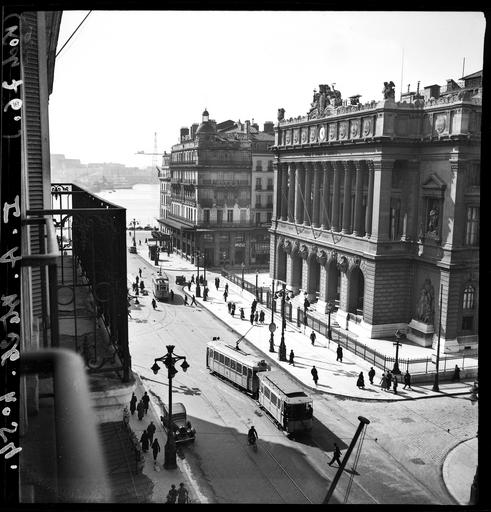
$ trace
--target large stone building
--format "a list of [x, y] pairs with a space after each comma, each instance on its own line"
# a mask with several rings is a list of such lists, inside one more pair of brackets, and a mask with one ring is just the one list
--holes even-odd
[[[203, 255], [206, 266], [260, 266], [269, 264], [269, 233], [273, 204], [273, 180], [272, 155], [266, 147], [274, 142], [272, 123], [265, 123], [269, 133], [259, 131], [257, 125], [228, 121], [218, 124], [209, 118], [209, 114], [205, 109], [201, 125], [194, 124], [190, 128], [181, 128], [180, 143], [172, 147], [169, 165], [170, 173], [170, 203], [167, 215], [160, 217], [161, 229], [172, 234], [174, 248], [183, 255], [193, 260], [198, 252]], [[253, 204], [253, 188], [255, 184], [258, 189]], [[260, 166], [256, 162], [260, 160], [265, 164]], [[256, 181], [253, 185], [253, 173]]]
[[459, 83], [448, 79], [446, 86], [433, 85], [401, 96], [401, 101], [395, 102], [393, 82], [384, 83], [383, 100], [360, 104], [358, 95], [342, 101], [340, 92], [321, 84], [307, 115], [286, 119], [282, 108], [278, 112], [278, 124], [275, 128], [275, 192], [271, 247], [270, 272], [295, 293], [303, 291], [323, 309], [330, 300], [338, 304], [337, 320], [352, 331], [373, 338], [393, 335], [397, 329], [406, 332], [409, 339], [425, 347], [436, 343], [441, 319], [441, 350], [448, 352], [477, 347], [479, 275], [479, 217], [482, 72], [461, 78]]

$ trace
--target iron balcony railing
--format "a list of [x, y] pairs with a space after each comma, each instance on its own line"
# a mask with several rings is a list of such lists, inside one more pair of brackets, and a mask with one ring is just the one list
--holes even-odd
[[[127, 303], [128, 297], [126, 269], [126, 209], [103, 200], [75, 184], [52, 184], [52, 208], [48, 210], [27, 210], [28, 223], [38, 222], [47, 216], [52, 219], [59, 252], [57, 272], [51, 271], [49, 294], [51, 298], [50, 305], [57, 304], [59, 323], [59, 341], [53, 340], [45, 345], [60, 346], [77, 351], [82, 355], [89, 372], [114, 372], [125, 382], [129, 382], [131, 374], [131, 362], [128, 343]], [[51, 245], [53, 245], [53, 237], [51, 228]]]

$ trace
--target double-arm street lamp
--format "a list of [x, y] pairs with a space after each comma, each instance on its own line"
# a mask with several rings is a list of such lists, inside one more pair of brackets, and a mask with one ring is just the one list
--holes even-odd
[[172, 419], [172, 380], [177, 372], [175, 365], [179, 360], [183, 360], [181, 367], [185, 373], [189, 367], [185, 356], [180, 356], [173, 354], [174, 345], [167, 345], [167, 355], [154, 359], [154, 363], [151, 368], [155, 375], [161, 369], [157, 363], [158, 361], [161, 362], [167, 367], [169, 384], [169, 405], [168, 409], [167, 440], [164, 450], [164, 469], [177, 469], [176, 456], [176, 444], [174, 434]]
[[130, 223], [130, 225], [133, 229], [133, 246], [136, 246], [136, 226], [139, 225], [139, 221], [133, 218], [133, 219]]
[[402, 335], [399, 330], [396, 330], [395, 334], [396, 340], [396, 342], [392, 344], [396, 346], [396, 350], [395, 361], [392, 371], [393, 374], [401, 374], [401, 372], [399, 368], [399, 356], [398, 358], [399, 351], [399, 347], [403, 345], [400, 342]]
[[335, 306], [335, 302], [331, 300], [327, 302], [326, 308], [328, 316], [328, 323], [327, 336], [329, 341], [333, 340], [332, 339], [331, 324], [331, 313], [334, 312]]
[[286, 325], [285, 318], [285, 303], [286, 289], [286, 285], [284, 282], [282, 286], [281, 310], [281, 319], [282, 323], [281, 338], [279, 349], [279, 361], [287, 361], [286, 354], [286, 347], [284, 339], [285, 323]]
[[437, 344], [436, 365], [436, 370], [435, 374], [433, 387], [433, 391], [439, 392], [439, 371], [440, 349], [441, 326], [442, 310], [443, 286], [441, 283], [440, 288], [440, 293], [439, 316], [439, 321], [438, 340]]

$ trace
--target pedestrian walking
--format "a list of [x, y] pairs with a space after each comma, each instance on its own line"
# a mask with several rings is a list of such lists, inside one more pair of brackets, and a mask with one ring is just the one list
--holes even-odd
[[335, 462], [337, 462], [339, 466], [341, 466], [341, 462], [340, 458], [341, 454], [341, 451], [338, 446], [337, 443], [334, 443], [334, 447], [333, 456], [331, 460], [328, 464], [330, 467]]
[[254, 321], [257, 325], [259, 318], [259, 316], [258, 311], [255, 311], [254, 316]]
[[216, 279], [216, 286], [217, 290], [218, 290], [220, 282], [220, 278], [218, 276]]
[[137, 288], [137, 284], [136, 283], [132, 283], [132, 288], [133, 292], [135, 292]]
[[158, 454], [160, 451], [160, 446], [157, 438], [155, 438], [151, 444], [151, 449], [152, 447], [154, 461], [156, 461]]
[[311, 370], [311, 373], [315, 384], [317, 387], [318, 379], [318, 374], [317, 370], [315, 366], [313, 366]]
[[181, 482], [179, 485], [179, 488], [177, 492], [177, 503], [188, 503], [189, 499], [188, 495], [188, 491], [184, 485], [185, 484]]
[[186, 294], [184, 297], [184, 304], [185, 306], [188, 305], [188, 298]]
[[155, 298], [153, 298], [151, 302], [153, 309], [156, 310], [157, 308], [157, 304]]
[[143, 292], [145, 288], [144, 281], [142, 280], [140, 280], [140, 288], [141, 292]]
[[390, 390], [392, 384], [392, 380], [393, 376], [391, 372], [390, 373], [390, 369], [388, 372], [387, 370], [387, 376], [386, 374], [387, 382], [387, 390]]
[[314, 331], [312, 329], [311, 335], [310, 333], [311, 344], [314, 345], [316, 337], [316, 335]]
[[192, 298], [190, 305], [190, 306], [194, 306], [193, 305], [197, 306], [196, 299], [195, 300], [195, 296], [193, 293]]
[[138, 298], [139, 294], [139, 290], [137, 285], [135, 288], [135, 294]]
[[145, 390], [142, 400], [144, 408], [144, 413], [147, 414], [149, 406], [150, 398], [147, 392]]
[[142, 446], [142, 450], [143, 452], [147, 452], [149, 447], [149, 440], [148, 435], [146, 431], [143, 431], [140, 441]]
[[141, 278], [142, 274], [142, 270], [143, 269], [139, 268], [139, 275]]
[[240, 319], [243, 320], [244, 320], [245, 316], [244, 310], [241, 306], [240, 311]]
[[375, 371], [373, 367], [371, 367], [368, 373], [368, 375], [370, 383], [371, 384], [373, 385], [373, 380], [375, 376]]
[[404, 384], [403, 389], [406, 389], [407, 386], [410, 389], [412, 389], [411, 384], [411, 376], [408, 370], [407, 370], [404, 376]]
[[217, 291], [218, 291], [219, 285], [218, 277], [216, 277], [215, 280], [215, 286]]
[[250, 316], [250, 322], [252, 326], [254, 322], [254, 312], [251, 311]]
[[138, 403], [137, 408], [137, 412], [138, 420], [142, 421], [144, 414], [144, 405], [141, 399]]
[[205, 286], [203, 292], [203, 300], [206, 301], [208, 296], [209, 290], [207, 286]]
[[387, 379], [386, 374], [387, 373], [383, 372], [380, 383], [381, 389], [385, 391], [387, 388]]
[[306, 296], [304, 303], [304, 311], [305, 313], [310, 305], [310, 303]]
[[170, 296], [172, 303], [174, 300], [174, 292], [171, 288], [170, 292]]
[[131, 415], [134, 415], [136, 408], [137, 402], [137, 398], [133, 392], [130, 401], [130, 409]]
[[225, 285], [225, 291], [227, 294], [228, 295], [229, 286], [227, 282]]
[[394, 394], [397, 394], [398, 380], [396, 375], [394, 375], [393, 378], [393, 390]]
[[231, 315], [233, 316], [235, 315], [236, 305], [235, 303], [232, 303], [231, 310]]
[[174, 484], [172, 484], [170, 490], [168, 491], [167, 498], [167, 503], [176, 503], [178, 492]]
[[228, 293], [226, 289], [225, 290], [223, 294], [224, 300], [226, 303], [227, 301]]
[[257, 302], [257, 301], [255, 298], [252, 302], [251, 306], [251, 310], [254, 312], [256, 312]]
[[261, 310], [259, 316], [259, 321], [262, 325], [264, 323], [265, 315], [265, 314], [264, 310]]
[[452, 382], [456, 382], [460, 380], [460, 369], [458, 365], [455, 365], [454, 372], [452, 378]]
[[294, 361], [294, 353], [292, 349], [289, 356], [289, 364], [295, 366]]
[[195, 284], [193, 283], [195, 283], [194, 273], [191, 278], [191, 283]]
[[188, 291], [192, 290], [191, 289], [191, 282], [188, 282]]
[[342, 362], [343, 356], [343, 352], [342, 348], [338, 343], [338, 346], [336, 350], [337, 356], [336, 362], [337, 361], [338, 361]]
[[156, 427], [152, 420], [150, 423], [147, 428], [147, 433], [149, 438], [149, 442], [151, 443], [153, 442], [153, 438], [156, 430]]
[[364, 377], [363, 372], [360, 372], [358, 377], [357, 382], [356, 384], [358, 388], [363, 388], [364, 390], [365, 386], [364, 381]]
[[227, 304], [229, 314], [231, 314], [231, 311], [232, 303], [230, 300]]
[[137, 275], [135, 279], [136, 284], [138, 285], [139, 281], [139, 276]]

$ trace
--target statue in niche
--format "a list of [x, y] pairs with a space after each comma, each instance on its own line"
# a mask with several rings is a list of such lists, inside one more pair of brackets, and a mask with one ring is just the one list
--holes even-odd
[[416, 319], [421, 321], [426, 324], [432, 324], [434, 319], [434, 288], [431, 283], [430, 279], [426, 279], [421, 289], [420, 296], [417, 307], [417, 312]]
[[278, 111], [277, 117], [278, 121], [282, 121], [284, 119], [285, 109], [283, 108], [279, 108]]
[[384, 99], [390, 99], [394, 100], [395, 98], [395, 93], [394, 89], [395, 85], [393, 81], [389, 81], [391, 82], [384, 82], [384, 88], [382, 92], [384, 96]]
[[428, 220], [426, 232], [436, 237], [439, 235], [439, 210], [437, 201], [433, 201], [429, 206], [428, 216]]

